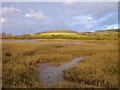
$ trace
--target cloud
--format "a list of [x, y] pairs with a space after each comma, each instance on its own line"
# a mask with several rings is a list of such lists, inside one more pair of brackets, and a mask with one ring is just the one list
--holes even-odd
[[1, 18], [0, 21], [2, 23], [10, 22], [10, 20], [6, 18]]
[[[104, 16], [112, 12], [118, 12], [118, 3], [116, 2], [98, 2], [100, 3], [96, 2], [84, 2], [80, 3], [75, 3], [72, 8], [71, 6], [69, 10], [68, 8], [67, 14], [70, 15], [71, 15], [71, 14], [75, 16], [79, 14], [82, 15], [86, 15], [93, 14], [94, 17], [98, 19], [99, 19]], [[76, 9], [73, 9], [74, 8]]]
[[81, 29], [82, 27], [85, 31], [85, 29], [88, 30], [95, 26], [97, 21], [97, 19], [96, 21], [93, 17], [89, 16], [73, 16], [75, 17], [71, 18], [71, 20], [67, 22], [69, 26], [69, 27], [73, 28], [77, 28], [76, 27]]
[[111, 13], [97, 20], [99, 21], [97, 23], [99, 27], [100, 25], [101, 27], [105, 25], [110, 25], [118, 23], [118, 13], [116, 12], [112, 12], [114, 13]]
[[80, 28], [80, 31], [92, 31], [98, 29], [98, 30], [101, 29], [107, 29], [107, 27], [110, 28], [107, 26], [115, 24], [118, 22], [118, 3], [112, 2], [107, 2], [109, 3], [103, 2], [105, 3], [99, 2], [100, 3], [94, 2], [90, 3], [86, 3], [82, 2], [84, 3], [75, 3], [72, 8], [71, 6], [70, 9], [67, 9], [66, 14], [69, 18], [70, 16], [70, 20], [67, 21], [68, 25], [75, 30], [76, 29], [77, 31], [77, 29], [79, 30]]
[[108, 24], [107, 29], [118, 29], [118, 24], [111, 24], [113, 25], [109, 25]]
[[63, 3], [66, 5], [73, 5], [74, 4], [74, 0], [67, 0]]
[[35, 12], [31, 7], [29, 10], [30, 12], [25, 14], [25, 17], [32, 18], [32, 17], [38, 20], [42, 20], [47, 18], [48, 17], [44, 15], [42, 11]]
[[8, 13], [17, 12], [21, 12], [21, 9], [10, 7], [11, 8], [5, 7], [1, 8], [0, 9], [0, 13], [4, 14]]
[[85, 11], [85, 15], [86, 14], [94, 13], [94, 15], [97, 19], [101, 19], [99, 18], [103, 17], [108, 14], [112, 12], [117, 12], [118, 10], [118, 3], [112, 2], [107, 2], [101, 3], [103, 2], [98, 3], [94, 2], [95, 3], [89, 3], [83, 6], [84, 5], [81, 5], [85, 8], [86, 5], [88, 10]]
[[[119, 19], [118, 16], [118, 3], [110, 2], [112, 3], [106, 2], [98, 2], [100, 3], [95, 2], [91, 2], [83, 3], [85, 2], [79, 3], [75, 3], [74, 0], [73, 0], [62, 3], [55, 2], [47, 3], [24, 3], [16, 5], [23, 11], [20, 13], [3, 14], [3, 18], [6, 18], [6, 20], [0, 20], [0, 22], [6, 22], [10, 21], [8, 19], [12, 20], [12, 22], [10, 23], [4, 23], [3, 26], [4, 26], [3, 30], [10, 33], [18, 34], [22, 34], [31, 32], [33, 33], [41, 31], [56, 29], [60, 30], [64, 29], [65, 30], [73, 30], [81, 32], [87, 32], [97, 30], [113, 28], [118, 27], [113, 24], [119, 23], [116, 21]], [[12, 5], [11, 4], [7, 6], [7, 4], [3, 7], [8, 7]], [[13, 2], [13, 6], [15, 7]], [[24, 27], [22, 26], [25, 25]], [[9, 31], [8, 29], [9, 27]], [[19, 10], [18, 11], [19, 13]], [[26, 11], [27, 10], [29, 11]]]

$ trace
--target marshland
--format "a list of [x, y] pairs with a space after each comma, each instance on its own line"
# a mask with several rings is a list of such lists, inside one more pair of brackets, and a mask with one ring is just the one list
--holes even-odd
[[[2, 86], [5, 88], [118, 88], [118, 73], [119, 75], [118, 66], [118, 40], [109, 39], [111, 40], [109, 40], [105, 38], [105, 40], [80, 40], [85, 42], [83, 43], [78, 43], [72, 42], [66, 43], [62, 42], [58, 43], [54, 42], [7, 42], [2, 42], [2, 75]], [[76, 58], [80, 58], [82, 59], [78, 60], [77, 64], [75, 64], [65, 68], [61, 71], [62, 73], [62, 79], [58, 80], [56, 83], [50, 84], [46, 83], [41, 80], [42, 69], [40, 67], [44, 66], [44, 69], [51, 66], [52, 67], [57, 68], [61, 67], [64, 63], [69, 63], [76, 59]], [[44, 79], [48, 78], [49, 79], [51, 77], [47, 77]], [[114, 38], [114, 35], [110, 36]], [[58, 34], [56, 37], [59, 36]], [[67, 39], [64, 40], [67, 41]], [[50, 39], [45, 39], [48, 40]]]
[[75, 88], [101, 88], [99, 89], [107, 88], [111, 88], [115, 89], [119, 88], [120, 84], [119, 79], [120, 74], [119, 65], [119, 55], [118, 51], [119, 49], [120, 31], [119, 20], [120, 22], [119, 15], [119, 11], [120, 5], [117, 1], [111, 2], [111, 0], [98, 0], [98, 2], [94, 2], [89, 0], [85, 0], [83, 3], [82, 0], [55, 0], [55, 2], [49, 0], [49, 3], [45, 0], [38, 0], [40, 1], [33, 0], [27, 1], [29, 0], [18, 0], [11, 2], [8, 0], [2, 0], [0, 10], [1, 17], [0, 20], [1, 29], [0, 34], [0, 56], [1, 60], [0, 67], [0, 88], [8, 88], [13, 89], [24, 88], [28, 89], [35, 88], [68, 88], [72, 89]]
[[42, 0], [37, 1], [35, 0], [30, 1], [22, 0], [18, 2], [11, 2], [8, 0], [2, 0], [2, 6], [0, 9], [1, 18], [0, 19], [1, 28], [0, 35], [0, 56], [1, 60], [0, 67], [0, 74], [2, 74], [0, 78], [0, 88], [8, 88], [13, 89], [24, 88], [28, 89], [35, 88], [72, 88], [70, 89], [77, 88], [102, 88], [100, 89], [107, 88], [111, 88], [115, 89], [119, 88], [119, 76], [120, 72], [118, 68], [119, 68], [118, 53], [118, 49], [120, 37], [119, 15], [119, 10], [120, 6], [118, 2], [109, 2], [105, 0], [99, 0], [99, 2], [95, 2], [87, 0], [83, 2], [79, 0], [58, 0], [55, 2], [49, 0], [49, 2]]

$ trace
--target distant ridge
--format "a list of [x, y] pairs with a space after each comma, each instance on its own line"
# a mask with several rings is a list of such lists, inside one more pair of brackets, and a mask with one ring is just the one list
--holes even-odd
[[28, 34], [18, 35], [14, 36], [14, 35], [2, 33], [1, 36], [2, 34], [2, 39], [71, 39], [86, 40], [120, 40], [120, 38], [118, 36], [120, 29], [113, 29], [109, 30], [98, 30], [94, 32], [80, 32], [69, 30], [52, 30], [40, 32], [32, 34]]
[[120, 31], [120, 29], [110, 29], [108, 30], [97, 30], [94, 32], [115, 32], [113, 31], [118, 32]]
[[77, 31], [67, 30], [47, 30], [49, 31], [45, 31], [36, 33], [34, 34], [38, 34], [49, 33], [79, 33]]
[[[37, 34], [50, 33], [75, 33], [76, 34], [80, 33], [80, 32], [69, 30], [47, 30], [49, 31], [44, 31], [35, 33], [33, 34]], [[109, 29], [107, 30], [97, 30], [93, 32], [119, 32], [120, 30], [120, 29]], [[86, 31], [85, 33], [87, 33]], [[89, 31], [89, 33], [90, 33], [90, 32]]]

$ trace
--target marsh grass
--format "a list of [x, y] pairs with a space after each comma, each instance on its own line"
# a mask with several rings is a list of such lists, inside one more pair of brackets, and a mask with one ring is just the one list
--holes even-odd
[[99, 86], [99, 87], [92, 85], [81, 83], [75, 82], [65, 81], [61, 81], [52, 86], [48, 86], [48, 88], [103, 88]]
[[32, 85], [34, 82], [35, 81], [39, 80], [37, 78], [37, 74], [38, 74], [35, 68], [34, 70], [34, 67], [28, 66], [17, 64], [3, 64], [3, 75], [2, 79], [4, 80], [2, 84], [3, 84], [3, 88], [4, 86], [7, 87], [13, 86], [20, 85], [18, 86], [26, 85], [28, 87], [32, 87]]
[[112, 49], [112, 47], [107, 47], [110, 49], [106, 50], [102, 50], [102, 52], [96, 52], [96, 54], [90, 56], [80, 61], [81, 63], [82, 61], [82, 64], [76, 65], [77, 66], [67, 68], [64, 72], [64, 76], [66, 79], [66, 80], [75, 82], [84, 83], [84, 84], [96, 86], [106, 88], [116, 88], [114, 87], [118, 88], [118, 73], [119, 75], [118, 66], [118, 54], [117, 49]]
[[[72, 87], [79, 88], [77, 87], [85, 88], [94, 87], [92, 88], [101, 87], [117, 87], [118, 81], [117, 79], [118, 71], [117, 65], [118, 61], [117, 51], [118, 49], [117, 44], [119, 43], [116, 41], [103, 41], [103, 42], [99, 44], [85, 43], [48, 43], [28, 42], [3, 42], [2, 45], [2, 51], [3, 75], [3, 87], [20, 87], [25, 88], [30, 87], [35, 88], [33, 87], [40, 88], [54, 88], [52, 87], [59, 88], [67, 88], [69, 87], [74, 88]], [[38, 75], [37, 66], [41, 64], [42, 63], [49, 62], [53, 64], [58, 65], [62, 62], [66, 62], [71, 60], [77, 57], [82, 57], [80, 56], [87, 57], [83, 59], [81, 64], [67, 69], [64, 72], [64, 76], [67, 81], [60, 82], [57, 84], [52, 86], [48, 86], [39, 82], [38, 81]]]

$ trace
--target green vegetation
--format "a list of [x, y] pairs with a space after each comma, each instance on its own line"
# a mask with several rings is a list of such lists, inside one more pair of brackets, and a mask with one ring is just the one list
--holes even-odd
[[41, 32], [33, 34], [29, 34], [19, 35], [15, 36], [10, 34], [8, 35], [4, 34], [6, 33], [2, 34], [2, 39], [69, 39], [84, 40], [116, 40], [120, 39], [118, 35], [119, 32], [117, 31], [120, 29], [115, 30], [117, 29], [113, 30], [99, 30], [95, 32], [79, 32], [67, 30], [53, 30]]
[[78, 38], [89, 37], [85, 35], [77, 35], [74, 33], [44, 33], [39, 35], [37, 34], [38, 35], [34, 34], [30, 36], [37, 37], [44, 37], [51, 38], [52, 39], [56, 37], [57, 38], [64, 38], [62, 39], [66, 38], [67, 39], [72, 38], [76, 38], [77, 39]]
[[[118, 87], [118, 46], [118, 42], [114, 40], [102, 41], [93, 41], [96, 42], [101, 42], [98, 44], [93, 44], [89, 42], [83, 43], [49, 43], [27, 42], [3, 42], [2, 45], [2, 51], [3, 77], [3, 82], [2, 80], [3, 87], [14, 88], [20, 88], [18, 87], [25, 88], [75, 88], [114, 88]], [[61, 62], [65, 62], [73, 59], [76, 57], [80, 57], [82, 56], [87, 57], [81, 60], [81, 64], [79, 64], [75, 66], [67, 68], [64, 72], [64, 76], [66, 80], [66, 81], [59, 82], [52, 86], [48, 86], [40, 82], [38, 82], [38, 75], [37, 66], [41, 64], [42, 63], [49, 62], [54, 64], [58, 64]]]
[[5, 39], [12, 39], [13, 38], [12, 34], [7, 34], [3, 32], [4, 33], [0, 33], [0, 38]]

